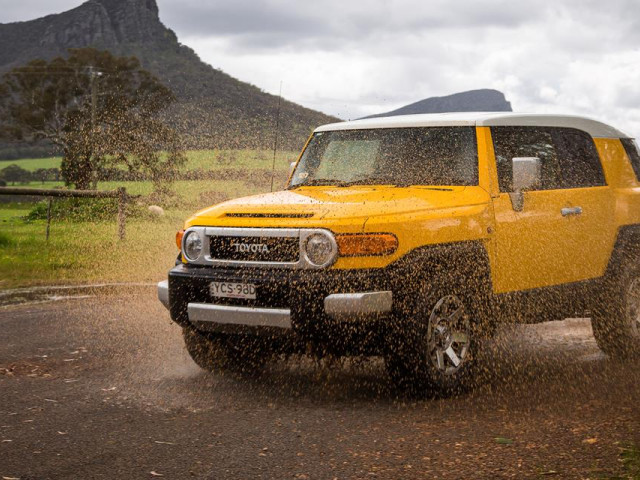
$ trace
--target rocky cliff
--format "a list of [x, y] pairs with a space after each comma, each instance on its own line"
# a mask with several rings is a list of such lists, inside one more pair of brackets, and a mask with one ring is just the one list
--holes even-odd
[[432, 97], [410, 104], [389, 112], [373, 115], [365, 118], [372, 118], [388, 116], [434, 113], [459, 112], [495, 112], [512, 111], [511, 104], [506, 99], [504, 94], [496, 90], [486, 89], [481, 89], [457, 93], [452, 95], [440, 97]]
[[[89, 0], [78, 7], [68, 11], [25, 22], [0, 24], [0, 73], [37, 58], [51, 59], [56, 56], [66, 55], [69, 48], [90, 47], [110, 50], [113, 54], [139, 57], [143, 67], [155, 74], [174, 91], [180, 101], [170, 114], [173, 121], [185, 134], [190, 148], [229, 147], [267, 147], [272, 144], [278, 99], [249, 84], [240, 81], [206, 64], [189, 48], [180, 44], [175, 33], [160, 22], [156, 0]], [[337, 120], [334, 118], [284, 100], [280, 109], [282, 147], [298, 150], [314, 126]]]

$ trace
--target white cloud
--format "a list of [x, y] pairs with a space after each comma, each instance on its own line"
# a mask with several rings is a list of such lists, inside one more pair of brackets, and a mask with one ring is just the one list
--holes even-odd
[[[516, 110], [524, 111], [586, 114], [612, 123], [622, 129], [640, 135], [640, 39], [633, 1], [619, 0], [604, 5], [600, 2], [575, 0], [530, 2], [526, 7], [520, 2], [494, 0], [481, 3], [473, 1], [396, 1], [386, 4], [375, 1], [351, 3], [331, 1], [306, 4], [281, 0], [252, 3], [268, 25], [269, 18], [280, 15], [293, 23], [298, 18], [304, 27], [281, 25], [274, 29], [235, 29], [228, 25], [218, 34], [214, 28], [206, 36], [202, 31], [178, 33], [183, 42], [191, 46], [207, 61], [276, 95], [282, 79], [286, 98], [344, 118], [352, 118], [388, 110], [431, 96], [438, 96], [475, 88], [495, 88], [503, 91]], [[199, 7], [202, 15], [216, 17], [218, 1]]]

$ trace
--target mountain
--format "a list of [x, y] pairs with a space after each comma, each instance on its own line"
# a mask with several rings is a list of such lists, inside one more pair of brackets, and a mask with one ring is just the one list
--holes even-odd
[[506, 99], [504, 94], [496, 90], [488, 89], [481, 89], [463, 92], [441, 97], [432, 97], [410, 104], [389, 112], [369, 116], [364, 118], [373, 118], [389, 116], [434, 113], [461, 112], [491, 112], [512, 111], [511, 104]]
[[[240, 81], [201, 61], [194, 51], [180, 43], [175, 33], [160, 21], [156, 0], [90, 0], [71, 10], [24, 22], [0, 24], [0, 74], [36, 58], [49, 59], [67, 54], [69, 48], [90, 47], [108, 50], [117, 55], [138, 57], [144, 68], [149, 70], [174, 91], [179, 100], [168, 114], [173, 124], [185, 135], [189, 148], [236, 147], [272, 147], [275, 134], [275, 119], [278, 108], [278, 98], [262, 91], [253, 85]], [[280, 107], [279, 142], [282, 148], [299, 150], [313, 128], [321, 124], [333, 122], [338, 119], [282, 99]]]

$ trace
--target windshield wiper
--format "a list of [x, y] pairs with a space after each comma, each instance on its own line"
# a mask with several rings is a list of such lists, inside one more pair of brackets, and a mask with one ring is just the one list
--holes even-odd
[[305, 186], [346, 186], [347, 182], [339, 180], [333, 179], [312, 179], [305, 182], [297, 184], [292, 188], [295, 188]]
[[345, 181], [334, 179], [312, 179], [300, 184], [295, 185], [289, 188], [296, 188], [306, 186], [327, 186], [346, 187], [362, 185], [386, 185], [397, 188], [408, 187], [412, 186], [424, 189], [442, 191], [453, 191], [453, 188], [423, 185], [410, 182], [399, 182], [391, 180], [385, 177], [372, 177], [351, 181]]
[[347, 182], [344, 182], [341, 186], [364, 185], [384, 185], [398, 188], [409, 187], [414, 187], [431, 190], [444, 191], [453, 191], [453, 189], [448, 187], [432, 186], [415, 183], [408, 181], [397, 181], [391, 180], [387, 177], [374, 177], [370, 178]]
[[366, 185], [389, 185], [396, 186], [396, 183], [385, 178], [369, 178], [357, 180], [352, 181], [344, 182], [343, 186]]
[[409, 182], [399, 182], [393, 185], [396, 187], [402, 188], [405, 187], [414, 187], [428, 190], [443, 191], [453, 191], [453, 188], [448, 187], [432, 186], [420, 184]]

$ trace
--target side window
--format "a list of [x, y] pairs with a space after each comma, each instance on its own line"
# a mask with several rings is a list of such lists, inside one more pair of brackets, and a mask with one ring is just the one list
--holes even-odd
[[496, 157], [500, 192], [509, 192], [513, 191], [512, 159], [516, 157], [538, 157], [541, 161], [542, 180], [540, 189], [545, 190], [561, 188], [561, 179], [558, 159], [551, 131], [547, 128], [529, 127], [492, 127], [491, 131]]
[[638, 145], [634, 139], [624, 138], [626, 139], [621, 139], [621, 143], [622, 143], [627, 154], [629, 158], [637, 179], [640, 180], [640, 150], [638, 147]]
[[606, 185], [604, 174], [598, 153], [593, 140], [589, 134], [580, 130], [569, 128], [553, 128], [552, 130], [560, 167], [562, 182], [560, 188], [576, 188]]

